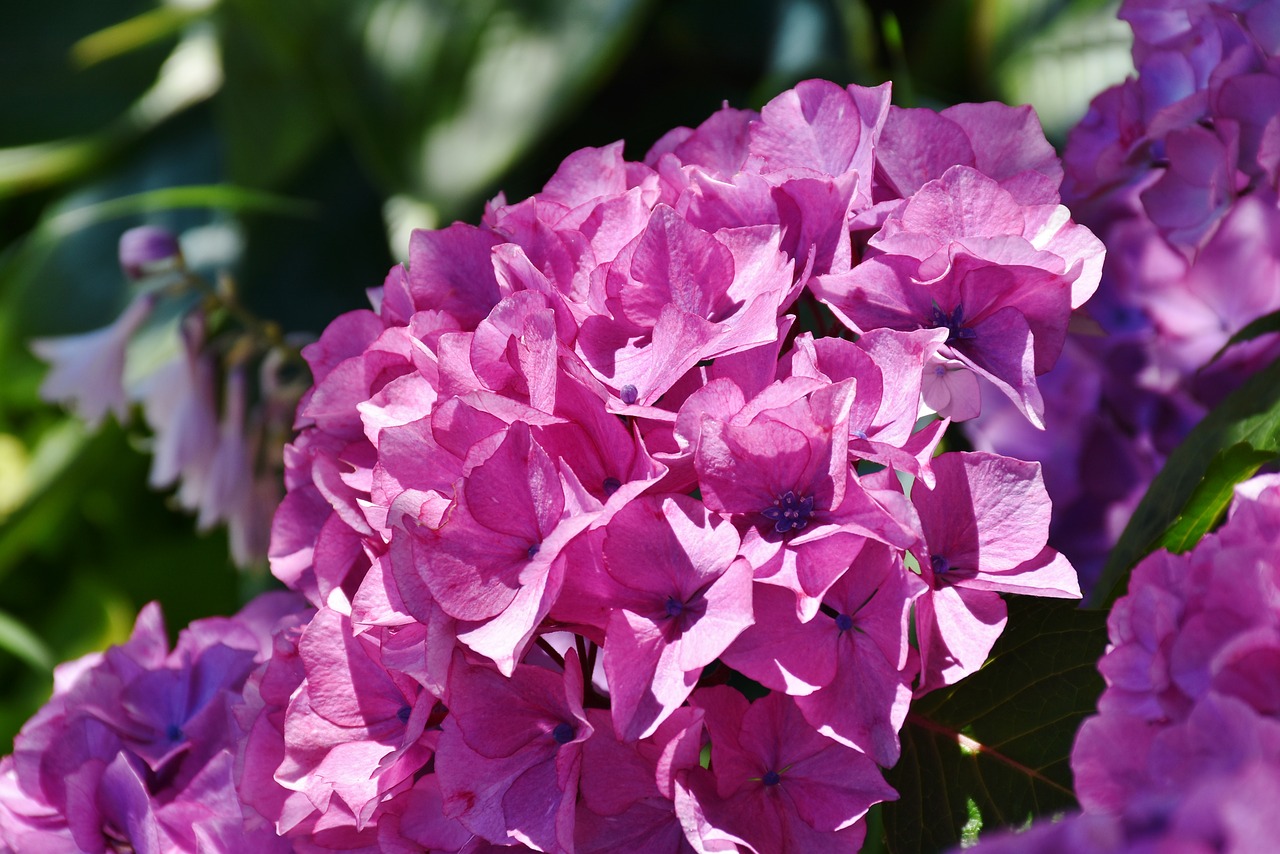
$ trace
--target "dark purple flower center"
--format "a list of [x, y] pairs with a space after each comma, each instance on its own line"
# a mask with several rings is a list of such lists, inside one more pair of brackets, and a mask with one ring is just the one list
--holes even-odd
[[638, 390], [635, 385], [629, 383], [622, 386], [620, 390], [620, 397], [624, 404], [633, 405], [638, 401]]
[[685, 609], [685, 603], [672, 596], [667, 599], [665, 605], [665, 609], [668, 616], [673, 618], [681, 615]]
[[552, 732], [552, 736], [556, 743], [562, 745], [569, 743], [575, 738], [575, 731], [573, 726], [566, 722], [561, 722], [555, 726]]
[[963, 325], [964, 315], [962, 303], [958, 303], [953, 311], [949, 313], [943, 311], [935, 301], [932, 308], [932, 321], [935, 328], [944, 328], [948, 330], [947, 344], [951, 345], [960, 341], [972, 339], [976, 334], [974, 330]]
[[180, 726], [176, 724], [171, 724], [166, 728], [165, 735], [168, 741], [173, 742], [177, 742], [183, 740], [184, 734]]
[[775, 500], [774, 505], [764, 509], [761, 515], [774, 523], [775, 530], [779, 533], [786, 533], [790, 531], [803, 529], [807, 525], [814, 506], [814, 496], [798, 497], [790, 490]]
[[607, 477], [603, 482], [603, 490], [606, 496], [612, 496], [622, 486], [622, 482], [618, 479], [613, 477]]
[[940, 555], [932, 555], [930, 559], [931, 566], [935, 574], [944, 574], [952, 568], [947, 558]]
[[396, 717], [403, 724], [407, 724], [411, 716], [412, 708], [407, 704], [401, 706], [397, 712]]
[[528, 548], [527, 553], [527, 557], [530, 561], [537, 555], [540, 549], [540, 543], [533, 543]]
[[835, 622], [838, 630], [841, 632], [849, 631], [853, 627], [854, 623], [853, 619], [849, 614], [840, 613], [835, 618]]
[[778, 785], [781, 781], [781, 777], [779, 773], [773, 770], [770, 770], [762, 776], [761, 780], [764, 785], [770, 787]]

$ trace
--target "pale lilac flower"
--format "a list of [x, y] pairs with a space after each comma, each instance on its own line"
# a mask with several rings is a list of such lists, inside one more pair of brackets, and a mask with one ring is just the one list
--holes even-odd
[[125, 422], [128, 418], [130, 402], [123, 383], [127, 344], [151, 313], [155, 303], [154, 295], [144, 294], [133, 299], [123, 313], [109, 326], [87, 333], [56, 338], [37, 339], [31, 342], [33, 352], [52, 366], [41, 387], [41, 396], [46, 400], [62, 402], [73, 406], [80, 417], [91, 427], [96, 427], [108, 413], [113, 413], [118, 421]]

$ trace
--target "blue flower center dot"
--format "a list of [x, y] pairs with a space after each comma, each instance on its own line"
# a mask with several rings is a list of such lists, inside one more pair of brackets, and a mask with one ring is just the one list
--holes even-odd
[[529, 546], [527, 550], [527, 557], [530, 561], [537, 555], [540, 550], [540, 543], [534, 543]]
[[949, 333], [945, 344], [949, 345], [974, 338], [976, 334], [974, 330], [963, 325], [964, 319], [963, 303], [958, 303], [953, 311], [948, 313], [942, 310], [935, 301], [932, 308], [932, 321], [935, 328], [945, 328]]
[[412, 708], [408, 705], [402, 705], [397, 712], [396, 717], [403, 724], [407, 724], [411, 716]]
[[774, 523], [775, 532], [782, 533], [803, 529], [807, 524], [814, 508], [814, 496], [797, 496], [794, 491], [789, 490], [774, 501], [773, 505], [764, 509], [761, 515]]
[[635, 385], [629, 383], [622, 386], [620, 390], [620, 397], [624, 404], [633, 405], [638, 401], [638, 390]]
[[166, 728], [165, 735], [170, 742], [176, 742], [180, 741], [184, 738], [184, 734], [181, 728], [176, 724], [171, 724]]
[[944, 556], [938, 555], [933, 555], [930, 559], [932, 569], [937, 574], [944, 574], [950, 570], [951, 566], [948, 560]]
[[562, 745], [571, 742], [574, 738], [575, 734], [574, 727], [570, 724], [566, 722], [561, 722], [555, 726], [552, 732], [552, 736], [556, 743]]
[[674, 597], [668, 597], [665, 606], [666, 612], [669, 617], [678, 617], [684, 610], [684, 603]]
[[849, 630], [853, 627], [854, 622], [851, 616], [847, 614], [841, 613], [836, 616], [835, 621], [837, 628], [841, 633]]
[[770, 787], [778, 785], [781, 781], [781, 777], [779, 773], [773, 770], [766, 772], [761, 779], [764, 785]]
[[603, 490], [606, 496], [612, 496], [622, 486], [622, 482], [618, 478], [608, 477], [603, 482]]

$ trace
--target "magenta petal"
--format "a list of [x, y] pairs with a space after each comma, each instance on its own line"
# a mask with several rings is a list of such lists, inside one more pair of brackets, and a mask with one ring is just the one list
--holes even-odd
[[802, 623], [797, 615], [794, 594], [769, 584], [757, 584], [754, 589], [754, 624], [742, 633], [724, 652], [722, 659], [724, 663], [768, 688], [794, 695], [808, 694], [829, 683], [835, 675], [834, 634], [824, 621], [813, 620]]
[[919, 514], [931, 555], [946, 559], [949, 566], [979, 573], [1008, 571], [1039, 556], [1048, 537], [1050, 505], [1037, 464], [984, 453], [948, 453], [933, 459], [933, 469], [938, 482], [934, 489], [912, 489], [912, 500]]
[[917, 600], [917, 623], [921, 644], [922, 672], [920, 684], [916, 691], [917, 696], [942, 685], [951, 684], [980, 669], [1007, 622], [1007, 606], [997, 593], [945, 586]]
[[872, 169], [872, 151], [889, 107], [889, 90], [887, 86], [871, 89], [856, 87], [843, 88], [827, 81], [809, 80], [773, 99], [761, 110], [761, 120], [752, 126], [750, 148], [752, 154], [763, 158], [767, 172], [799, 170], [837, 176], [852, 170], [869, 179]]
[[408, 286], [415, 310], [436, 309], [445, 311], [457, 318], [463, 328], [473, 328], [500, 299], [489, 251], [501, 241], [496, 234], [471, 226], [458, 223], [441, 230], [417, 230], [413, 232], [409, 250]]

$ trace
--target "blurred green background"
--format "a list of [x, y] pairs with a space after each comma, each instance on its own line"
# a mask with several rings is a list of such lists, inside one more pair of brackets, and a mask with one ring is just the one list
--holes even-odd
[[143, 221], [181, 231], [193, 267], [233, 273], [246, 304], [289, 331], [318, 333], [338, 313], [357, 307], [406, 248], [410, 229], [478, 219], [485, 200], [502, 190], [513, 201], [539, 189], [563, 157], [579, 147], [626, 139], [628, 157], [639, 158], [666, 129], [700, 123], [723, 103], [755, 108], [801, 79], [816, 76], [868, 85], [892, 79], [896, 104], [931, 107], [988, 99], [1034, 104], [1056, 143], [1095, 93], [1130, 73], [1128, 28], [1114, 19], [1115, 3], [1088, 0], [367, 0], [61, 0], [0, 5], [0, 427], [0, 751], [50, 693], [52, 664], [125, 639], [140, 605], [159, 598], [173, 633], [195, 617], [229, 612], [270, 582], [263, 569], [238, 572], [228, 561], [225, 533], [196, 534], [193, 522], [146, 486], [148, 435], [138, 422], [90, 431], [37, 395], [44, 368], [28, 351], [29, 338], [82, 332], [109, 324], [125, 305], [128, 289], [115, 261], [118, 235]]

